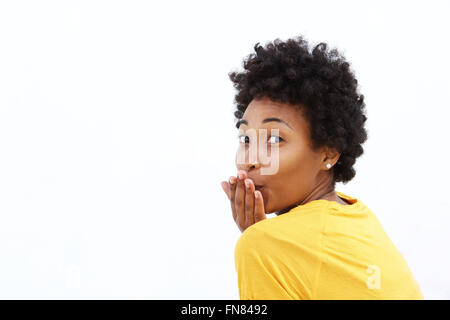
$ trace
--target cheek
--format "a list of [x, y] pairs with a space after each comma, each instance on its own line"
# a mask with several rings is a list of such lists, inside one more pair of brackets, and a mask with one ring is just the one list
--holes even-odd
[[280, 175], [289, 176], [296, 175], [299, 171], [303, 171], [302, 167], [304, 166], [305, 162], [305, 157], [303, 153], [299, 150], [290, 148], [290, 149], [286, 148], [284, 149], [280, 149], [279, 154], [279, 171]]
[[289, 194], [296, 194], [301, 193], [308, 188], [314, 179], [313, 158], [298, 148], [294, 150], [288, 150], [287, 147], [284, 151], [280, 149], [279, 156], [279, 168], [277, 174], [273, 176], [274, 185], [274, 189], [273, 191], [280, 195], [286, 196]]
[[239, 165], [245, 164], [246, 160], [248, 160], [248, 152], [246, 152], [245, 146], [241, 144], [239, 144], [235, 156], [235, 161], [236, 167], [239, 167]]

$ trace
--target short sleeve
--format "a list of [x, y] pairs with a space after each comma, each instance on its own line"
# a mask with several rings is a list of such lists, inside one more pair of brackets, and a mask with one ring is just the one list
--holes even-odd
[[235, 265], [238, 277], [239, 296], [241, 300], [296, 300], [309, 299], [310, 293], [302, 276], [303, 275], [301, 263], [293, 263], [292, 256], [296, 252], [292, 252], [293, 247], [269, 233], [257, 228], [257, 223], [248, 228], [242, 233], [235, 246]]

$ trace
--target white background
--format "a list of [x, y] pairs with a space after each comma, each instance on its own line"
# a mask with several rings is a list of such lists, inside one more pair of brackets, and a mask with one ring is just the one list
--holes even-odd
[[229, 71], [242, 70], [242, 59], [253, 51], [254, 44], [302, 35], [313, 45], [323, 41], [339, 49], [351, 64], [366, 100], [369, 140], [364, 144], [365, 154], [356, 163], [357, 176], [346, 185], [338, 184], [336, 189], [360, 199], [370, 207], [405, 258], [419, 283], [426, 299], [450, 299], [449, 214], [449, 94], [450, 90], [449, 1], [222, 1], [78, 1], [1, 1], [0, 9], [0, 298], [7, 299], [98, 299], [238, 299], [237, 277], [234, 267], [234, 247], [240, 233], [232, 218], [229, 203], [219, 183], [236, 173], [234, 158], [238, 140], [233, 118], [235, 92], [228, 77]]

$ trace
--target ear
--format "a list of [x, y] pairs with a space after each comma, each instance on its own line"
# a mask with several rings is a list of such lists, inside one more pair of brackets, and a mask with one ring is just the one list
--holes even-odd
[[325, 146], [322, 153], [322, 162], [324, 167], [328, 169], [326, 166], [329, 164], [332, 166], [334, 166], [336, 162], [338, 162], [341, 153], [336, 150], [335, 148], [332, 148]]

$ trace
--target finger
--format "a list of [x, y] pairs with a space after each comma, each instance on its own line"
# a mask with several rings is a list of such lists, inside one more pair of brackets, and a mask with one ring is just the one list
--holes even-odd
[[230, 192], [230, 187], [228, 182], [224, 181], [222, 181], [221, 184], [221, 186], [226, 195], [228, 199], [230, 199], [229, 190]]
[[254, 224], [254, 185], [251, 179], [245, 179], [244, 183], [245, 185], [245, 212], [246, 226], [250, 226]]
[[236, 184], [237, 180], [236, 177], [233, 176], [229, 178], [230, 190], [230, 200], [233, 218], [236, 223], [237, 221], [237, 212], [235, 206], [235, 200]]
[[255, 223], [262, 220], [266, 219], [266, 216], [264, 206], [264, 200], [262, 194], [259, 190], [258, 190], [254, 192], [255, 197], [254, 214], [254, 219]]
[[244, 176], [240, 171], [238, 174], [238, 180], [236, 184], [235, 201], [235, 207], [237, 214], [237, 222], [240, 227], [245, 229], [245, 197]]

